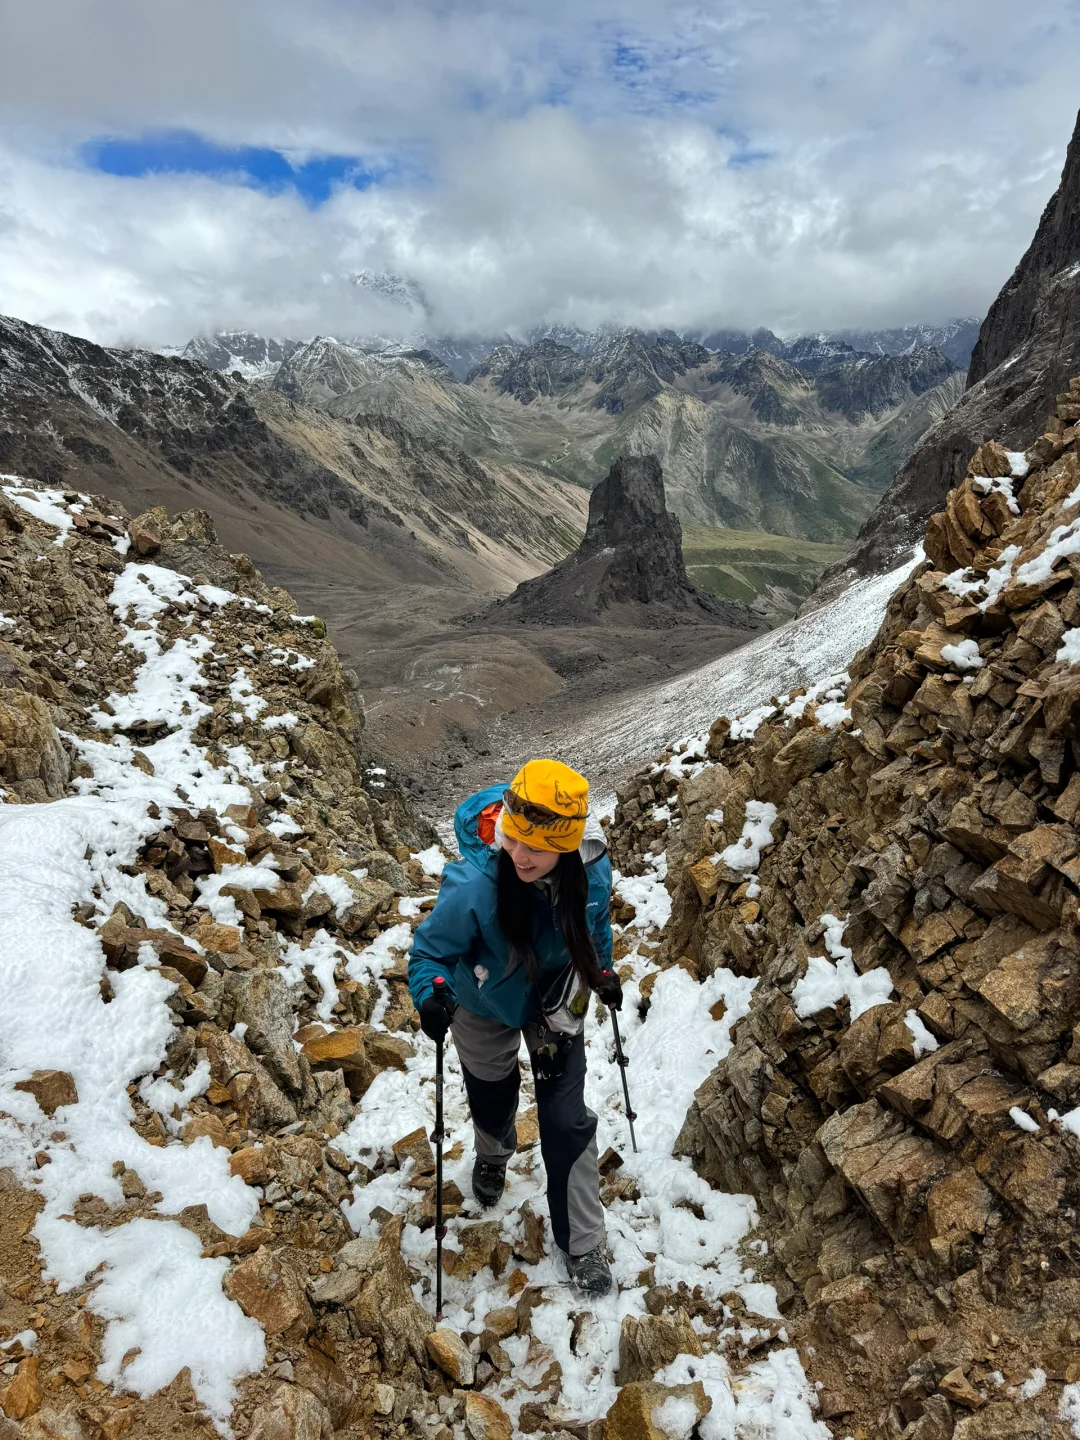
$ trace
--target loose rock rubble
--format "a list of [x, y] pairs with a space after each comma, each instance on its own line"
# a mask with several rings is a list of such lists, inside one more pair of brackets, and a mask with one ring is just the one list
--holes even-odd
[[[226, 554], [202, 511], [171, 519], [159, 510], [128, 521], [104, 500], [25, 485], [8, 476], [0, 501], [0, 780], [7, 805], [28, 813], [71, 792], [100, 790], [102, 753], [129, 767], [131, 787], [112, 774], [110, 794], [130, 807], [143, 786], [168, 787], [176, 773], [155, 776], [155, 758], [188, 725], [200, 769], [221, 774], [245, 800], [217, 810], [192, 804], [182, 788], [146, 803], [138, 847], [116, 867], [126, 898], [111, 902], [102, 884], [87, 892], [69, 917], [100, 945], [100, 998], [107, 1004], [137, 968], [151, 966], [166, 981], [172, 1028], [157, 1070], [128, 1085], [130, 1128], [150, 1148], [224, 1154], [235, 1183], [256, 1188], [249, 1227], [230, 1234], [196, 1203], [172, 1217], [227, 1269], [223, 1289], [268, 1337], [267, 1368], [244, 1383], [231, 1421], [236, 1433], [280, 1440], [393, 1430], [381, 1376], [426, 1359], [423, 1340], [432, 1323], [414, 1299], [392, 1226], [376, 1250], [361, 1257], [340, 1205], [364, 1171], [332, 1144], [356, 1117], [356, 1102], [378, 1074], [415, 1054], [403, 972], [382, 981], [430, 901], [433, 880], [414, 855], [435, 838], [373, 772], [365, 784], [356, 678], [343, 672], [318, 620], [298, 617], [288, 593], [267, 588], [246, 557]], [[0, 1403], [7, 1435], [83, 1437], [214, 1433], [184, 1373], [158, 1394], [117, 1394], [96, 1372], [109, 1316], [94, 1304], [95, 1276], [61, 1292], [36, 1247], [34, 1175], [20, 1174], [18, 1129], [38, 1137], [33, 1167], [64, 1163], [66, 1121], [81, 1099], [71, 1073], [43, 1068], [13, 1080], [12, 1091], [58, 1128], [0, 1114], [0, 1228], [12, 1239], [0, 1247]], [[197, 629], [199, 721], [152, 707], [168, 697], [166, 684], [138, 689], [138, 659], [126, 634], [155, 635], [165, 657], [173, 656]], [[112, 1168], [115, 1197], [83, 1193], [67, 1223], [102, 1230], [166, 1218], [162, 1194], [119, 1158]], [[125, 582], [134, 600], [126, 614], [116, 595]]]
[[708, 734], [680, 745], [621, 791], [610, 838], [616, 863], [631, 876], [653, 874], [663, 851], [673, 907], [656, 962], [705, 982], [725, 969], [757, 980], [747, 1013], [734, 1024], [732, 1049], [697, 1091], [676, 1146], [716, 1188], [754, 1196], [772, 1252], [764, 1264], [817, 1395], [817, 1412], [835, 1436], [920, 1440], [1080, 1435], [1080, 1286], [1076, 1233], [1080, 1178], [1080, 610], [1080, 380], [1073, 380], [1044, 431], [1022, 456], [986, 442], [926, 532], [925, 559], [893, 596], [877, 639], [854, 659], [843, 687], [780, 698], [746, 721], [717, 720]]
[[357, 692], [314, 619], [301, 619], [286, 592], [268, 589], [244, 557], [225, 554], [206, 514], [122, 516], [105, 500], [7, 481], [0, 492], [0, 786], [0, 964], [5, 984], [0, 1041], [0, 1440], [233, 1435], [261, 1440], [325, 1440], [418, 1435], [427, 1440], [502, 1440], [517, 1432], [588, 1440], [682, 1436], [704, 1415], [733, 1432], [818, 1437], [806, 1384], [768, 1286], [757, 1279], [752, 1205], [715, 1192], [670, 1152], [680, 1118], [749, 1003], [750, 982], [728, 970], [700, 986], [681, 970], [657, 970], [658, 927], [669, 911], [660, 846], [645, 874], [620, 877], [615, 948], [626, 988], [625, 1041], [636, 1067], [641, 1154], [631, 1154], [606, 1015], [588, 1016], [589, 1101], [600, 1117], [601, 1172], [618, 1293], [589, 1303], [569, 1289], [547, 1233], [535, 1108], [527, 1080], [505, 1200], [481, 1218], [468, 1192], [470, 1126], [455, 1053], [447, 1054], [444, 1322], [432, 1320], [435, 1198], [431, 1144], [431, 1064], [406, 987], [411, 933], [433, 902], [444, 858], [430, 829], [396, 798], [379, 767], [364, 766]]

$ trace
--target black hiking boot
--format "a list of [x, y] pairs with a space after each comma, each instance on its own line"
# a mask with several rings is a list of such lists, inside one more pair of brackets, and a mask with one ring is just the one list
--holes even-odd
[[612, 1278], [605, 1245], [602, 1244], [579, 1256], [571, 1256], [563, 1252], [571, 1284], [582, 1293], [599, 1297], [607, 1294], [611, 1288]]
[[472, 1173], [472, 1187], [474, 1198], [484, 1208], [489, 1208], [498, 1203], [504, 1193], [507, 1160], [499, 1161], [476, 1158]]

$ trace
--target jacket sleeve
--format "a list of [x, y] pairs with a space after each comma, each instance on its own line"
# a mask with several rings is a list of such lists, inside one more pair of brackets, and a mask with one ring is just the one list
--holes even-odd
[[408, 983], [411, 996], [417, 1010], [431, 992], [436, 974], [444, 978], [451, 993], [456, 998], [454, 975], [458, 961], [468, 957], [479, 932], [479, 927], [473, 906], [474, 887], [466, 863], [456, 862], [446, 867], [436, 905], [428, 917], [415, 932], [408, 965]]
[[612, 883], [611, 878], [611, 869], [609, 860], [605, 856], [595, 862], [597, 869], [597, 880], [601, 882], [602, 893], [590, 927], [592, 940], [601, 969], [612, 968], [612, 954], [613, 942], [610, 913], [610, 904]]

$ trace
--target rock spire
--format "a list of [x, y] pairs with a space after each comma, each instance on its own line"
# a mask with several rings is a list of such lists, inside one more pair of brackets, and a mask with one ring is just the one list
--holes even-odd
[[495, 609], [526, 624], [545, 625], [615, 623], [661, 628], [698, 621], [750, 629], [757, 623], [745, 608], [701, 593], [689, 582], [682, 554], [680, 521], [666, 507], [662, 467], [654, 455], [621, 457], [592, 492], [586, 534], [578, 549], [548, 572], [521, 585]]

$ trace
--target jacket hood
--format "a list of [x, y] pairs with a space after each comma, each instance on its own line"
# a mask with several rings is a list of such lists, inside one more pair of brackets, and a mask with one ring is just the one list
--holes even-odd
[[[486, 788], [470, 796], [459, 805], [454, 815], [454, 829], [460, 856], [494, 880], [497, 868], [497, 850], [480, 840], [477, 830], [479, 816], [487, 806], [500, 801], [508, 783], [500, 783]], [[586, 865], [591, 864], [606, 852], [606, 841], [602, 827], [596, 817], [590, 812], [587, 818], [584, 838], [580, 847], [581, 858]]]

